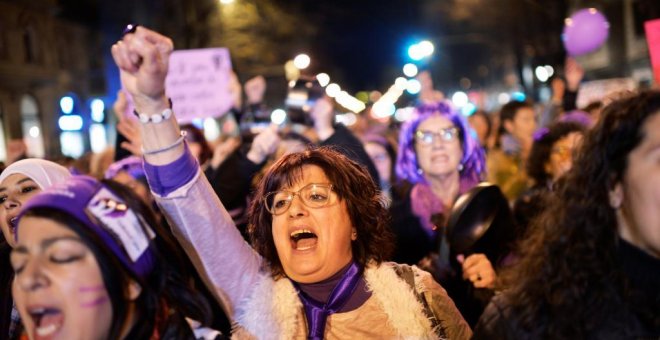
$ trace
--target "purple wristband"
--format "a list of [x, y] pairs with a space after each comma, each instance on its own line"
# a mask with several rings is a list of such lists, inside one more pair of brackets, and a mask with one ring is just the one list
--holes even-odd
[[144, 161], [144, 168], [149, 185], [152, 191], [160, 196], [166, 196], [180, 188], [192, 180], [197, 173], [199, 168], [198, 162], [190, 152], [186, 142], [184, 154], [176, 160], [168, 164], [159, 166], [149, 164], [148, 162]]

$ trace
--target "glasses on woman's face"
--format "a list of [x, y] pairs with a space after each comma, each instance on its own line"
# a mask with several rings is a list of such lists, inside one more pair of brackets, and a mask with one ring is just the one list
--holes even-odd
[[282, 190], [268, 193], [264, 198], [265, 207], [272, 215], [279, 215], [285, 213], [289, 208], [294, 197], [298, 196], [305, 206], [312, 208], [320, 208], [329, 204], [333, 187], [333, 184], [322, 184], [312, 183], [307, 185], [295, 192], [286, 190]]
[[416, 139], [421, 143], [426, 145], [430, 145], [434, 143], [436, 139], [445, 142], [450, 142], [456, 139], [458, 135], [458, 129], [452, 126], [452, 127], [443, 128], [436, 132], [425, 130], [417, 130], [415, 134]]

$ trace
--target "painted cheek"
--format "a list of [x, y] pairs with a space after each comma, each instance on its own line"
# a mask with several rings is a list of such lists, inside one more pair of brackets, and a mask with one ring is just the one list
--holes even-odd
[[95, 308], [108, 302], [109, 300], [104, 285], [98, 285], [96, 286], [83, 286], [78, 289], [80, 298], [80, 306], [84, 308]]

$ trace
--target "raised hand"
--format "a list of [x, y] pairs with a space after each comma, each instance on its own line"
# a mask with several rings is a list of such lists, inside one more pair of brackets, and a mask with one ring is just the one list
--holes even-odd
[[112, 52], [113, 58], [120, 70], [121, 81], [125, 89], [131, 94], [138, 112], [144, 112], [152, 114], [166, 108], [167, 102], [165, 95], [165, 79], [167, 75], [169, 61], [169, 57], [173, 49], [173, 44], [170, 38], [140, 26], [132, 33], [126, 34], [122, 39], [112, 46]]

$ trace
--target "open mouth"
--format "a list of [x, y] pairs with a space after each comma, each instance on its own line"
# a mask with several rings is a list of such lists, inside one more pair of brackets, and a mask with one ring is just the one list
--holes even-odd
[[43, 340], [44, 339], [49, 339], [63, 326], [64, 316], [59, 309], [51, 308], [34, 308], [29, 310], [29, 314], [33, 320], [35, 329], [34, 331], [35, 339]]
[[291, 243], [293, 248], [300, 251], [304, 250], [308, 250], [313, 248], [316, 246], [318, 238], [316, 234], [309, 230], [305, 229], [302, 229], [294, 231], [290, 234]]
[[15, 217], [11, 217], [8, 222], [9, 228], [12, 233], [15, 233], [17, 225], [17, 218]]

